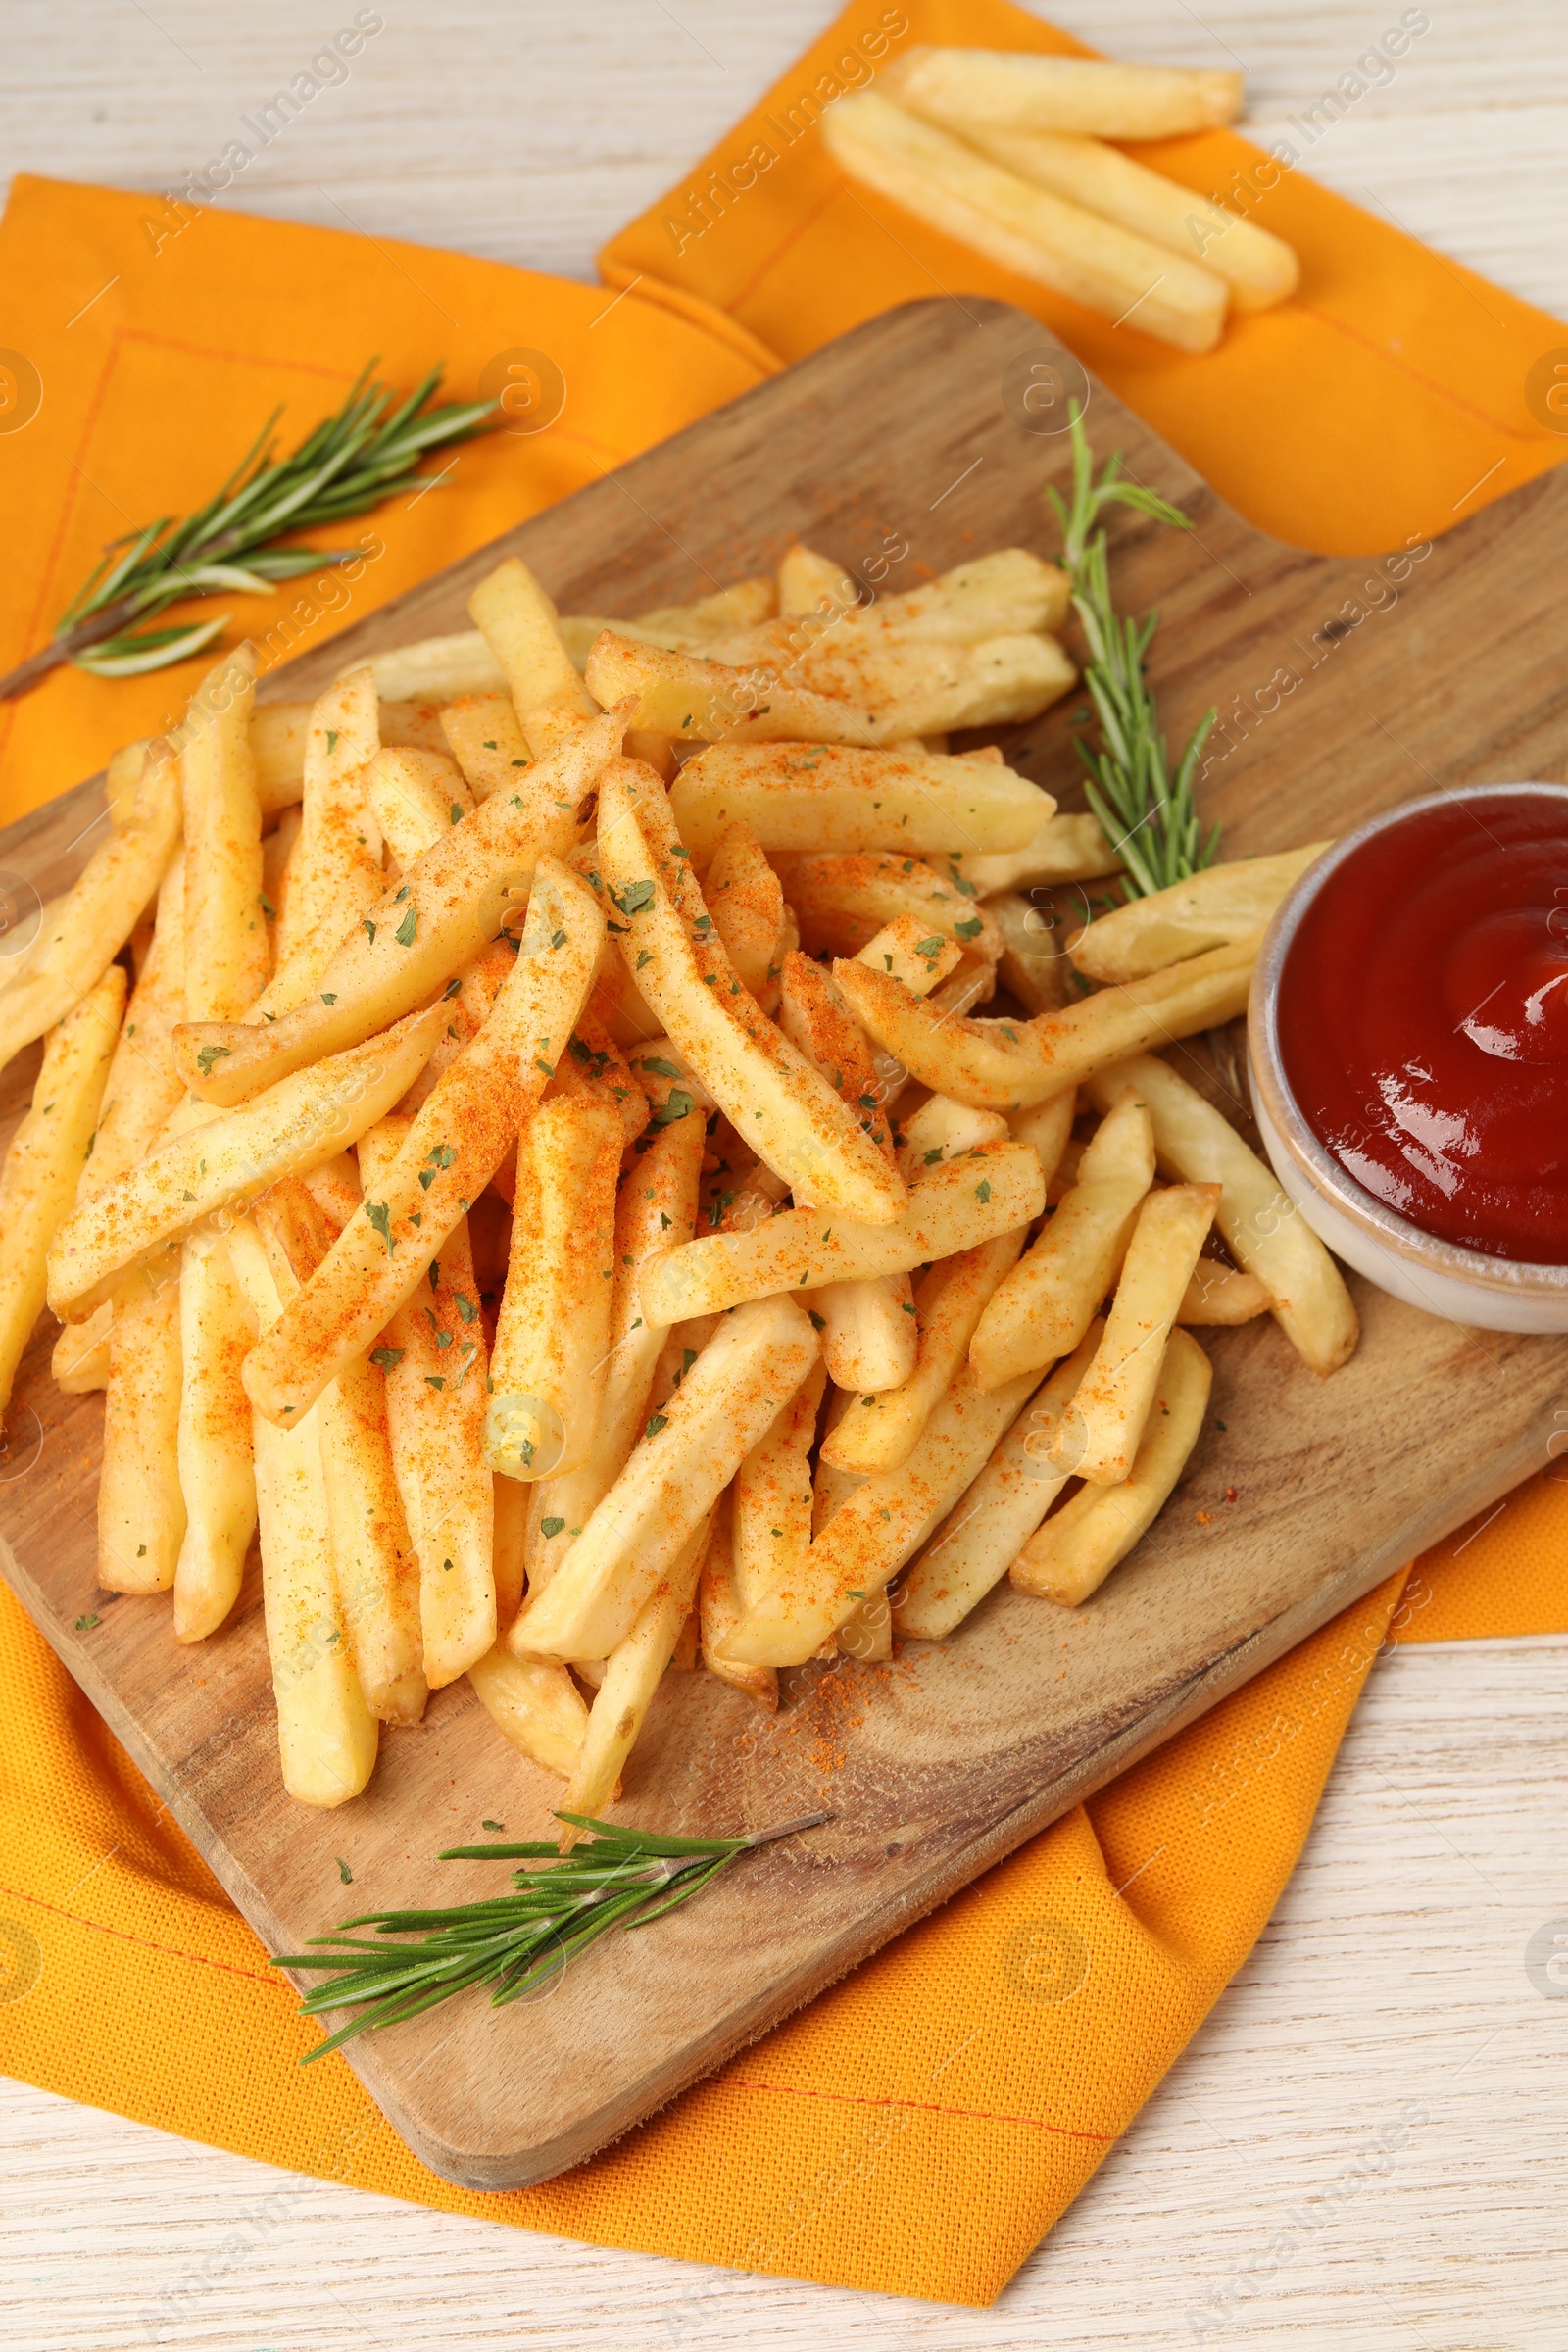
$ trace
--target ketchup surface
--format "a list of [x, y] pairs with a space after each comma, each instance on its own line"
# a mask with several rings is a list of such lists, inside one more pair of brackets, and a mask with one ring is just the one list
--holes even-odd
[[1534, 1263], [1568, 1264], [1568, 794], [1522, 794], [1453, 801], [1391, 826], [1347, 858], [1319, 887], [1287, 953], [1279, 990], [1279, 1049], [1298, 1105], [1320, 1140], [1364, 1190], [1427, 1233], [1480, 1251]]

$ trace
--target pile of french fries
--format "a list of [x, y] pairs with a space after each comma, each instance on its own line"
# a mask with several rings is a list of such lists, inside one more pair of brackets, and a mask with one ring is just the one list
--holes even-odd
[[1298, 257], [1286, 241], [1105, 143], [1161, 139], [1224, 125], [1242, 111], [1242, 74], [956, 48], [915, 47], [888, 69], [883, 91], [848, 95], [825, 113], [821, 129], [830, 151], [849, 174], [991, 261], [1177, 348], [1201, 354], [1219, 342], [1229, 309], [1253, 312], [1287, 299], [1299, 283]]
[[174, 1639], [199, 1643], [228, 1618], [257, 1534], [284, 1787], [305, 1804], [334, 1806], [367, 1786], [382, 1726], [417, 1722], [430, 1691], [465, 1675], [508, 1740], [568, 1782], [567, 1807], [594, 1815], [611, 1799], [664, 1671], [702, 1667], [772, 1708], [781, 1667], [948, 1635], [1001, 1578], [1067, 1607], [1091, 1594], [1155, 1517], [1200, 1434], [1210, 1368], [1190, 1328], [1270, 1313], [1309, 1364], [1328, 1372], [1354, 1347], [1355, 1315], [1330, 1259], [1229, 1123], [1154, 1051], [1243, 1010], [1260, 927], [1312, 851], [1226, 867], [1095, 917], [1062, 950], [1041, 906], [1056, 884], [1116, 871], [1102, 833], [986, 750], [950, 757], [946, 730], [1032, 717], [1070, 683], [1061, 573], [1011, 548], [869, 607], [832, 562], [797, 546], [772, 574], [629, 623], [561, 615], [520, 561], [503, 562], [470, 599], [475, 628], [351, 668], [313, 705], [256, 705], [249, 648], [213, 668], [174, 737], [129, 747], [110, 767], [112, 832], [0, 989], [0, 1060], [43, 1037], [43, 1073], [0, 1177], [0, 1403], [47, 1295], [61, 1387], [106, 1392], [97, 1573], [115, 1592], [172, 1592]]

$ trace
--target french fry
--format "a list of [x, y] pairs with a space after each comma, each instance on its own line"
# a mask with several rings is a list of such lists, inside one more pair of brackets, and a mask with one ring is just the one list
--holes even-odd
[[1153, 1177], [1153, 1143], [1150, 1115], [1133, 1088], [1124, 1087], [1083, 1154], [1076, 1183], [1064, 1196], [1034, 1244], [995, 1292], [974, 1332], [969, 1354], [978, 1385], [987, 1392], [1022, 1373], [1054, 1362], [1073, 1352], [1119, 1272], [1137, 1216]]
[[1244, 1272], [1205, 1255], [1200, 1257], [1184, 1293], [1175, 1319], [1185, 1326], [1236, 1326], [1268, 1311], [1272, 1302], [1267, 1290], [1255, 1274]]
[[[977, 645], [1000, 637], [1060, 630], [1070, 614], [1072, 591], [1065, 571], [1030, 551], [1015, 547], [1000, 549], [957, 565], [920, 587], [852, 610], [846, 623], [854, 634], [896, 638], [902, 642]], [[854, 582], [847, 603], [854, 604]]]
[[1044, 1457], [1041, 1428], [1054, 1434], [1093, 1357], [1102, 1328], [1097, 1320], [1072, 1355], [1049, 1374], [1003, 1438], [989, 1459], [891, 1595], [896, 1626], [902, 1639], [944, 1640], [1004, 1577], [1069, 1479], [1052, 1471]]
[[382, 835], [401, 868], [410, 866], [475, 807], [474, 799], [456, 762], [438, 752], [404, 749], [383, 749], [370, 760], [366, 772], [368, 797]]
[[896, 1155], [900, 1171], [908, 1185], [920, 1181], [926, 1170], [962, 1155], [979, 1144], [998, 1141], [1009, 1134], [1008, 1121], [999, 1113], [975, 1109], [939, 1095], [930, 1095], [903, 1126]]
[[556, 607], [519, 558], [507, 558], [474, 591], [467, 606], [503, 671], [519, 725], [532, 755], [540, 757], [582, 723], [598, 714], [599, 706], [580, 678], [559, 635]]
[[0, 1068], [25, 1046], [57, 1026], [96, 985], [128, 938], [162, 881], [180, 832], [181, 812], [178, 760], [161, 740], [147, 747], [130, 820], [99, 845], [48, 926], [42, 926], [27, 956], [25, 971], [0, 995]]
[[[266, 1627], [277, 1711], [281, 1777], [286, 1791], [298, 1801], [318, 1807], [334, 1807], [363, 1790], [374, 1766], [378, 1726], [367, 1702], [348, 1641], [334, 1576], [326, 1481], [322, 1463], [318, 1415], [313, 1408], [288, 1432], [253, 1417], [253, 1430]], [[282, 1302], [259, 1236], [249, 1220], [241, 1219], [230, 1237], [231, 1256], [261, 1330], [274, 1322]]]
[[569, 847], [575, 831], [573, 810], [618, 740], [618, 721], [609, 716], [585, 728], [526, 773], [516, 793], [493, 797], [444, 834], [368, 911], [320, 973], [320, 988], [306, 1004], [272, 1023], [208, 1024], [185, 1031], [175, 1041], [183, 1072], [199, 1099], [231, 1106], [307, 1063], [360, 1042], [412, 1008], [469, 962], [515, 913], [540, 860]]
[[252, 704], [249, 734], [258, 801], [264, 816], [299, 803], [302, 797], [305, 755], [312, 705], [302, 701]]
[[[363, 1354], [345, 1364], [320, 1397], [317, 1417], [328, 1508], [334, 1586], [365, 1699], [378, 1721], [418, 1722], [428, 1694], [421, 1646], [419, 1580], [392, 1455], [385, 1381]], [[337, 1229], [299, 1179], [286, 1179], [258, 1205], [253, 1217], [280, 1298], [286, 1304], [323, 1257]], [[484, 1510], [484, 1578], [489, 1583], [489, 1494]]]
[[1018, 1257], [1027, 1228], [1022, 1225], [931, 1265], [915, 1293], [916, 1361], [907, 1381], [891, 1392], [857, 1394], [822, 1442], [821, 1461], [832, 1468], [867, 1476], [897, 1470], [909, 1458], [926, 1424], [963, 1361], [985, 1306]]
[[631, 1631], [638, 1617], [751, 1448], [818, 1355], [815, 1336], [805, 1314], [787, 1298], [755, 1302], [727, 1319], [659, 1419], [663, 1426], [648, 1428], [543, 1592], [528, 1600], [509, 1639], [514, 1651], [570, 1660], [609, 1657]]
[[1069, 1091], [1010, 1115], [1006, 1123], [1015, 1140], [1030, 1143], [1036, 1150], [1048, 1188], [1048, 1202], [1051, 1199], [1051, 1187], [1062, 1164], [1071, 1137], [1077, 1102], [1075, 1091]]
[[798, 617], [825, 611], [837, 613], [857, 604], [861, 592], [855, 579], [830, 559], [798, 542], [787, 549], [777, 567], [777, 610], [780, 617]]
[[547, 1094], [547, 1100], [562, 1096], [610, 1106], [618, 1120], [623, 1146], [633, 1145], [649, 1125], [650, 1102], [613, 1039], [588, 1011], [581, 1014]]
[[473, 801], [488, 799], [493, 791], [514, 784], [517, 774], [531, 763], [530, 752], [510, 694], [494, 693], [460, 696], [442, 709], [440, 718], [446, 741], [464, 776]]
[[852, 1619], [859, 1605], [880, 1592], [932, 1534], [984, 1464], [1002, 1435], [1027, 1399], [1036, 1382], [1030, 1373], [986, 1396], [975, 1389], [963, 1365], [927, 1421], [911, 1453], [898, 1470], [872, 1476], [840, 1505], [814, 1540], [807, 1556], [750, 1609], [730, 1639], [728, 1653], [738, 1662], [780, 1666], [805, 1663]]
[[1037, 281], [1120, 324], [1129, 318], [1146, 335], [1197, 354], [1213, 349], [1224, 328], [1227, 283], [1210, 270], [1031, 184], [945, 131], [872, 91], [842, 98], [822, 120], [822, 137], [834, 159], [851, 176], [900, 204], [917, 219], [1015, 274]]
[[701, 1573], [698, 1601], [702, 1658], [709, 1672], [756, 1699], [767, 1711], [777, 1710], [777, 1673], [773, 1668], [732, 1665], [723, 1654], [725, 1639], [743, 1614], [735, 1574], [730, 1524], [731, 1489], [717, 1503]]
[[[612, 1797], [622, 1767], [634, 1745], [659, 1684], [675, 1651], [695, 1598], [711, 1526], [710, 1509], [670, 1560], [641, 1607], [629, 1631], [611, 1651], [561, 1810], [597, 1816]], [[561, 1838], [563, 1851], [568, 1851], [582, 1833], [569, 1825]]]
[[1122, 863], [1098, 820], [1092, 814], [1058, 812], [1046, 818], [1028, 844], [1013, 852], [952, 855], [947, 861], [951, 877], [986, 899], [999, 892], [1058, 885], [1119, 873]]
[[857, 1123], [887, 1159], [894, 1156], [887, 1119], [882, 1114], [878, 1075], [869, 1045], [858, 1023], [848, 1013], [828, 975], [806, 956], [796, 952], [785, 958], [782, 971], [778, 1019], [785, 1038], [821, 1073]]
[[124, 1005], [125, 974], [113, 963], [49, 1035], [29, 1109], [15, 1133], [0, 1171], [0, 1418], [9, 1405], [17, 1368], [45, 1301], [47, 1258], [52, 1239], [71, 1208], [89, 1151]]
[[1151, 1192], [1141, 1205], [1099, 1348], [1066, 1412], [1050, 1459], [1054, 1467], [1100, 1485], [1117, 1484], [1129, 1476], [1154, 1399], [1165, 1346], [1211, 1222], [1221, 1189], [1216, 1185], [1183, 1185]]
[[113, 1315], [112, 1302], [106, 1301], [83, 1323], [62, 1327], [51, 1356], [51, 1376], [64, 1394], [74, 1395], [92, 1393], [106, 1388], [110, 1369], [110, 1333]]
[[607, 709], [635, 696], [631, 727], [667, 736], [680, 745], [719, 742], [736, 733], [749, 741], [881, 744], [908, 731], [885, 715], [874, 715], [830, 697], [781, 682], [774, 668], [721, 664], [697, 655], [638, 643], [609, 628], [594, 642], [584, 673], [588, 688]]
[[645, 1319], [637, 1294], [641, 1268], [650, 1253], [672, 1240], [689, 1240], [693, 1232], [705, 1138], [703, 1118], [694, 1112], [670, 1120], [656, 1132], [645, 1154], [621, 1186], [615, 1215], [613, 1297], [605, 1385], [590, 1456], [577, 1471], [537, 1481], [528, 1491], [527, 1575], [530, 1590], [541, 1590], [625, 1464], [647, 1421], [651, 1387], [666, 1328]]
[[945, 124], [993, 161], [1039, 188], [1083, 206], [1127, 230], [1205, 266], [1226, 281], [1235, 308], [1250, 311], [1270, 307], [1294, 294], [1299, 281], [1299, 263], [1291, 245], [1216, 202], [1205, 202], [1190, 189], [1092, 137], [999, 129], [976, 122], [949, 120]]
[[502, 666], [479, 629], [420, 640], [371, 657], [368, 665], [380, 700], [446, 703], [466, 695], [505, 692], [507, 683]]
[[566, 1667], [538, 1659], [514, 1656], [500, 1639], [487, 1654], [468, 1668], [468, 1678], [478, 1697], [504, 1737], [525, 1756], [565, 1780], [578, 1766], [590, 1713]]
[[805, 1198], [870, 1222], [897, 1218], [906, 1195], [896, 1172], [815, 1069], [765, 1016], [736, 976], [684, 858], [667, 799], [646, 770], [621, 760], [611, 764], [601, 778], [599, 809], [600, 861], [608, 889], [625, 926], [617, 935], [628, 971], [712, 1096], [755, 1151]]
[[892, 747], [918, 741], [931, 757], [946, 756], [943, 748], [928, 741], [956, 729], [1002, 725], [1034, 717], [1068, 691], [1078, 673], [1055, 638], [1026, 631], [993, 637], [975, 645], [945, 643], [881, 633], [870, 623], [827, 633], [787, 667], [791, 685], [835, 699], [841, 706], [877, 710], [883, 725], [882, 742]]
[[777, 1005], [779, 978], [783, 967], [784, 895], [778, 878], [757, 839], [743, 822], [725, 828], [717, 838], [702, 885], [704, 900], [736, 975], [765, 1012], [771, 1013]]
[[1185, 881], [1097, 917], [1070, 937], [1066, 948], [1075, 968], [1102, 984], [1139, 980], [1211, 950], [1249, 937], [1265, 925], [1295, 881], [1331, 843], [1322, 840], [1292, 852], [1207, 867]]
[[1011, 1112], [1074, 1086], [1108, 1064], [1234, 1017], [1245, 1008], [1261, 932], [1138, 981], [1101, 991], [1075, 1004], [1025, 1023], [951, 1018], [915, 999], [897, 980], [856, 961], [837, 960], [834, 977], [861, 1025], [918, 1080], [959, 1101]]
[[1231, 70], [1179, 68], [1056, 56], [918, 45], [904, 54], [885, 74], [885, 86], [907, 106], [945, 121], [1022, 130], [1060, 132], [1133, 141], [1174, 137], [1233, 122], [1243, 109], [1244, 75]]
[[988, 908], [959, 893], [930, 864], [906, 855], [855, 853], [847, 855], [810, 855], [779, 858], [788, 896], [800, 925], [802, 945], [809, 955], [859, 955], [879, 930], [909, 913], [920, 926], [918, 937], [954, 940], [971, 953], [995, 961], [1003, 951], [1003, 940]]
[[1354, 1306], [1332, 1257], [1266, 1167], [1248, 1148], [1226, 1119], [1165, 1063], [1150, 1054], [1093, 1076], [1086, 1090], [1097, 1103], [1131, 1084], [1149, 1106], [1159, 1164], [1182, 1181], [1222, 1186], [1214, 1223], [1236, 1264], [1261, 1281], [1279, 1325], [1307, 1365], [1321, 1374], [1333, 1371], [1352, 1354], [1360, 1332]]
[[1157, 1386], [1154, 1407], [1130, 1477], [1114, 1486], [1086, 1484], [1029, 1539], [1010, 1569], [1011, 1583], [1019, 1589], [1071, 1608], [1090, 1596], [1149, 1529], [1174, 1488], [1200, 1433], [1211, 1386], [1211, 1366], [1201, 1348], [1184, 1330], [1171, 1332]]
[[570, 1472], [584, 1466], [593, 1448], [611, 1343], [616, 1187], [624, 1139], [614, 1106], [562, 1097], [541, 1104], [522, 1133], [509, 1275], [498, 1321], [483, 1440], [491, 1469], [524, 1480]]
[[256, 663], [255, 649], [247, 643], [216, 664], [193, 695], [182, 733], [180, 760], [185, 855], [184, 920], [186, 1019], [236, 1019], [249, 1009], [267, 981], [270, 952], [264, 907], [261, 815], [249, 731]]
[[172, 1030], [185, 1016], [184, 857], [177, 852], [171, 859], [159, 891], [153, 946], [130, 997], [104, 1087], [91, 1146], [76, 1188], [77, 1201], [88, 1200], [145, 1157], [185, 1091], [172, 1057]]
[[[813, 1540], [847, 1499], [865, 1483], [865, 1474], [842, 1468], [820, 1449], [811, 1485], [810, 1507], [810, 1534]], [[830, 1387], [820, 1424], [824, 1447], [855, 1401], [850, 1394]]]
[[820, 1342], [829, 1375], [838, 1387], [874, 1394], [897, 1390], [912, 1376], [917, 1352], [915, 1314], [909, 1276], [906, 1271], [875, 1279], [823, 1285], [814, 1293], [814, 1311], [823, 1319]]
[[301, 947], [318, 949], [325, 936], [340, 937], [345, 912], [350, 922], [369, 912], [382, 893], [380, 835], [366, 789], [366, 766], [379, 748], [377, 696], [369, 669], [362, 666], [331, 685], [313, 707], [305, 754], [301, 833], [291, 864], [286, 912], [275, 947], [281, 968]]
[[441, 722], [442, 703], [432, 699], [389, 700], [378, 696], [378, 730], [381, 746], [390, 749], [411, 749], [447, 755], [448, 746]]
[[1018, 894], [1005, 891], [985, 902], [985, 911], [993, 921], [1003, 943], [1000, 960], [1000, 980], [1030, 1016], [1056, 1011], [1076, 997], [1071, 966], [1043, 910]]
[[722, 1319], [716, 1315], [706, 1315], [669, 1327], [656, 1362], [648, 1395], [648, 1403], [656, 1413], [660, 1411], [677, 1390], [714, 1335]]
[[166, 1592], [173, 1584], [187, 1517], [177, 1470], [177, 1434], [182, 1388], [178, 1273], [158, 1287], [130, 1290], [117, 1300], [111, 1333], [97, 1517], [99, 1584], [111, 1591], [134, 1592]]
[[173, 1578], [173, 1628], [176, 1641], [190, 1642], [204, 1639], [226, 1619], [239, 1593], [245, 1558], [258, 1522], [250, 1409], [240, 1379], [240, 1365], [258, 1334], [255, 1318], [221, 1235], [189, 1238], [183, 1249], [178, 1289], [180, 1386], [177, 1424], [177, 1474], [186, 1516]]
[[673, 604], [649, 611], [637, 618], [639, 627], [683, 636], [698, 644], [766, 620], [778, 611], [776, 582], [766, 574], [745, 580], [687, 604]]
[[[555, 1067], [582, 1008], [604, 925], [592, 892], [553, 859], [540, 859], [529, 898], [527, 921], [516, 961], [479, 1034], [441, 1078], [419, 1110], [376, 1200], [365, 1200], [318, 1269], [246, 1362], [246, 1388], [260, 1413], [280, 1423], [304, 1412], [343, 1360], [367, 1348], [417, 1286], [448, 1233], [481, 1195]], [[356, 1052], [390, 1060], [385, 1038]], [[355, 1138], [374, 1122], [356, 1113]], [[378, 1094], [376, 1116], [397, 1097]]]
[[283, 1175], [302, 1174], [333, 1157], [390, 1108], [422, 1065], [446, 1016], [439, 1003], [361, 1046], [282, 1081], [255, 1102], [216, 1116], [199, 1104], [205, 1123], [184, 1122], [153, 1153], [71, 1211], [50, 1250], [49, 1300], [61, 1320], [81, 1321], [115, 1293], [124, 1276], [144, 1266], [156, 1275], [172, 1266], [174, 1250], [189, 1230], [217, 1216], [240, 1213]]
[[736, 1603], [741, 1613], [759, 1601], [784, 1574], [804, 1560], [813, 1534], [813, 1493], [809, 1459], [826, 1387], [825, 1366], [816, 1363], [740, 1463], [732, 1485], [730, 1532]]
[[[868, 750], [833, 743], [737, 746], [720, 742], [684, 763], [669, 796], [680, 839], [699, 861], [709, 855], [725, 826], [743, 821], [767, 852], [814, 852], [831, 843], [834, 853], [898, 853], [911, 858], [930, 853], [1017, 850], [1029, 842], [1054, 808], [1050, 795], [1006, 767], [911, 751]], [[888, 908], [883, 921], [906, 909], [906, 901]]]
[[[916, 996], [932, 995], [962, 963], [962, 953], [956, 941], [930, 930], [912, 914], [903, 914], [873, 934], [856, 959], [892, 974]], [[900, 1066], [867, 1037], [865, 1045], [881, 1074]], [[898, 1083], [902, 1086], [908, 1073], [904, 1073]]]
[[910, 1194], [906, 1210], [896, 1224], [874, 1226], [810, 1207], [783, 1211], [753, 1230], [711, 1234], [654, 1254], [642, 1275], [641, 1298], [649, 1317], [670, 1323], [790, 1291], [817, 1288], [825, 1282], [864, 1279], [905, 1272], [971, 1248], [1026, 1223], [1044, 1207], [1045, 1186], [1033, 1149], [1008, 1141], [979, 1147], [967, 1158], [932, 1168]]

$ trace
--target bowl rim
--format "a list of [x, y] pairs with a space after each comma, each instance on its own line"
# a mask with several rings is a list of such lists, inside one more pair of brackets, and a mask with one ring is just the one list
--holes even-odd
[[1278, 1029], [1279, 986], [1285, 963], [1306, 909], [1328, 878], [1370, 839], [1431, 810], [1463, 802], [1539, 797], [1568, 804], [1568, 783], [1531, 781], [1461, 786], [1423, 794], [1369, 818], [1331, 845], [1294, 882], [1269, 922], [1259, 952], [1249, 1007], [1248, 1038], [1253, 1084], [1282, 1145], [1312, 1189], [1326, 1198], [1360, 1233], [1407, 1264], [1473, 1285], [1494, 1296], [1560, 1296], [1568, 1293], [1568, 1263], [1545, 1263], [1505, 1258], [1443, 1240], [1394, 1211], [1356, 1182], [1316, 1135], [1300, 1108], [1286, 1070]]

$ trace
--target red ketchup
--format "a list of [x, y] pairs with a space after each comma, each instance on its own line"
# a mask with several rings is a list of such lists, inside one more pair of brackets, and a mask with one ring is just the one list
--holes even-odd
[[1365, 1191], [1426, 1233], [1482, 1252], [1532, 1263], [1568, 1264], [1568, 793], [1515, 793], [1467, 800], [1462, 794], [1376, 833], [1327, 876], [1306, 907], [1285, 960], [1279, 990], [1279, 1049], [1298, 1106], [1322, 1143]]

